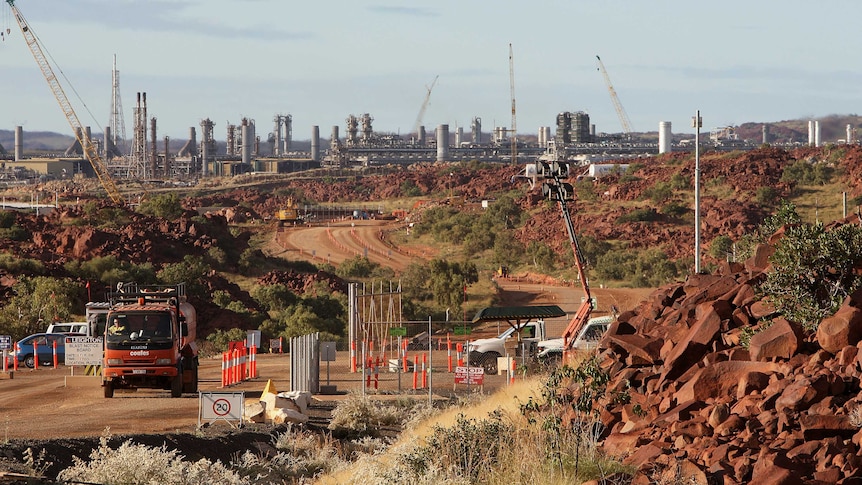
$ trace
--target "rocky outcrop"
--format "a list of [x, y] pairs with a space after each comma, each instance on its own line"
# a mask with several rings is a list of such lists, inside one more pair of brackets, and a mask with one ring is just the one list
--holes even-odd
[[[648, 484], [663, 470], [685, 470], [686, 483], [759, 484], [858, 483], [862, 473], [862, 398], [860, 391], [862, 367], [862, 292], [849, 296], [835, 315], [824, 320], [815, 334], [779, 316], [768, 303], [758, 299], [753, 289], [767, 272], [770, 248], [764, 245], [745, 264], [726, 264], [714, 275], [691, 275], [685, 282], [662, 287], [632, 311], [623, 313], [604, 337], [597, 357], [601, 367], [612, 376], [605, 393], [594, 405], [606, 430], [601, 443], [606, 452], [622, 456], [626, 463], [638, 469], [633, 484]], [[742, 334], [755, 330], [747, 347], [742, 345]], [[577, 419], [575, 412], [570, 410], [563, 422]]]

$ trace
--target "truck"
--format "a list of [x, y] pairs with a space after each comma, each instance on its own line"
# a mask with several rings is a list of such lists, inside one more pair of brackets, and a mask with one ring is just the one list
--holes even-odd
[[483, 367], [486, 374], [497, 374], [497, 358], [510, 354], [506, 348], [510, 339], [515, 338], [514, 350], [516, 355], [526, 348], [529, 356], [537, 343], [546, 339], [545, 326], [544, 320], [540, 320], [529, 321], [519, 325], [511, 326], [495, 337], [473, 340], [468, 342], [467, 349], [469, 356], [469, 362], [471, 366]]
[[46, 333], [60, 333], [67, 334], [72, 333], [82, 335], [91, 336], [90, 327], [87, 322], [60, 322], [51, 324], [46, 328]]
[[178, 398], [185, 392], [198, 392], [198, 350], [195, 342], [196, 334], [196, 311], [186, 298], [184, 283], [172, 286], [158, 285], [143, 286], [132, 283], [118, 286], [118, 291], [111, 294], [111, 305], [107, 313], [104, 344], [104, 355], [102, 373], [102, 385], [105, 398], [112, 398], [116, 389], [133, 389], [146, 388], [170, 390], [171, 397]]
[[[600, 341], [615, 318], [609, 315], [589, 319], [571, 345], [571, 350], [582, 351], [591, 351], [596, 349]], [[562, 359], [564, 347], [564, 339], [562, 337], [540, 341], [537, 345], [537, 352], [536, 356], [540, 361], [547, 362], [557, 362]]]

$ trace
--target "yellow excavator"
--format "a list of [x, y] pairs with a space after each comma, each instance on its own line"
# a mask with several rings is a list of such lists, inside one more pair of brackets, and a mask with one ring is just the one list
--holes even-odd
[[276, 214], [276, 218], [280, 227], [287, 225], [295, 225], [303, 223], [303, 219], [296, 204], [294, 202], [292, 198], [288, 198], [287, 202], [284, 208], [278, 210]]

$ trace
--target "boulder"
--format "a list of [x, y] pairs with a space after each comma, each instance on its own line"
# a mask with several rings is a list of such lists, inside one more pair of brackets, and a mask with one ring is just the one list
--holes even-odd
[[834, 354], [849, 345], [855, 346], [862, 338], [862, 310], [850, 305], [845, 304], [833, 315], [822, 320], [818, 327], [816, 334], [817, 341], [824, 350]]
[[777, 358], [789, 359], [795, 354], [799, 346], [801, 329], [792, 325], [785, 319], [781, 318], [777, 318], [771, 326], [764, 330], [753, 335], [750, 340], [749, 350], [751, 359], [755, 361], [765, 361]]

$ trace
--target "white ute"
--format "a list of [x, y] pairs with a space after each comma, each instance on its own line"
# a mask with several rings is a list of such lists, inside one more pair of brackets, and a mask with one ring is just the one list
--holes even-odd
[[[577, 350], [590, 351], [596, 349], [600, 341], [615, 318], [611, 316], [604, 316], [591, 318], [578, 335], [570, 348]], [[541, 360], [551, 361], [561, 359], [563, 351], [563, 338], [556, 338], [547, 340], [540, 341], [537, 346], [537, 357]]]

